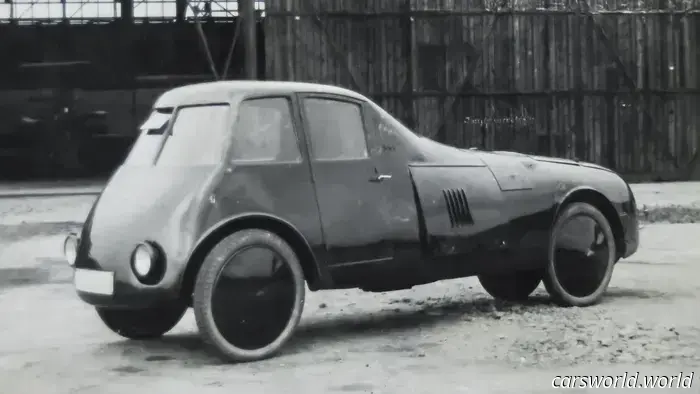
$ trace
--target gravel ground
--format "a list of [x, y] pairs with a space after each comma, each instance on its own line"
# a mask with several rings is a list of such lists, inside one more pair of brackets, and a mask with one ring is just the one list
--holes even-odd
[[87, 215], [95, 198], [94, 196], [60, 196], [56, 197], [34, 197], [12, 198], [0, 198], [0, 236], [5, 243], [19, 241], [30, 237], [63, 234], [73, 231], [78, 231]]
[[[547, 392], [554, 376], [564, 374], [614, 374], [638, 372], [658, 375], [696, 372], [694, 386], [700, 388], [700, 281], [700, 245], [697, 241], [700, 225], [682, 217], [698, 217], [693, 202], [680, 201], [690, 212], [672, 213], [668, 207], [675, 201], [667, 196], [664, 207], [661, 193], [641, 192], [638, 200], [647, 207], [649, 222], [641, 229], [642, 245], [638, 254], [618, 264], [604, 303], [588, 308], [560, 308], [552, 305], [542, 288], [525, 304], [497, 302], [487, 295], [474, 278], [446, 281], [397, 292], [377, 294], [352, 290], [309, 293], [300, 331], [280, 356], [262, 362], [238, 365], [223, 365], [207, 353], [198, 337], [191, 312], [165, 339], [149, 343], [124, 341], [103, 327], [90, 307], [78, 301], [70, 284], [71, 272], [60, 260], [61, 232], [79, 226], [92, 201], [91, 197], [0, 199], [0, 367], [0, 393], [72, 393], [223, 392], [264, 393], [289, 392], [320, 393], [411, 393], [460, 392], [480, 393]], [[659, 221], [683, 222], [687, 224], [650, 223]]]
[[[164, 340], [147, 343], [125, 341], [103, 328], [91, 308], [77, 300], [70, 285], [70, 272], [56, 254], [61, 237], [38, 237], [4, 248], [2, 262], [21, 255], [26, 264], [13, 280], [0, 283], [0, 313], [5, 317], [0, 324], [0, 392], [78, 393], [157, 392], [228, 392], [232, 390], [248, 393], [294, 392], [431, 393], [440, 391], [490, 393], [522, 391], [536, 393], [547, 388], [558, 373], [603, 374], [643, 371], [656, 374], [700, 373], [700, 319], [696, 313], [700, 300], [700, 284], [695, 280], [700, 274], [700, 246], [693, 242], [700, 230], [699, 224], [654, 224], [643, 228], [644, 246], [633, 259], [618, 264], [608, 295], [602, 304], [587, 308], [560, 308], [551, 304], [542, 289], [526, 304], [501, 303], [489, 298], [473, 278], [447, 281], [393, 293], [375, 294], [351, 290], [310, 293], [300, 329], [283, 354], [271, 360], [243, 365], [222, 365], [208, 354], [198, 337], [191, 312]], [[30, 268], [47, 274], [29, 276]], [[16, 272], [19, 268], [6, 267], [3, 272]]]

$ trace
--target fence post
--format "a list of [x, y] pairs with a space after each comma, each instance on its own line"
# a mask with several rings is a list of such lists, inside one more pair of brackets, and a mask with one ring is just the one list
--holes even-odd
[[406, 79], [406, 83], [403, 94], [404, 110], [407, 111], [406, 122], [409, 128], [416, 130], [417, 124], [417, 117], [415, 111], [416, 106], [414, 102], [416, 86], [417, 58], [417, 53], [415, 31], [415, 22], [413, 17], [411, 0], [406, 0], [403, 7], [402, 24], [404, 28], [404, 50], [408, 57]]
[[[552, 15], [548, 13], [545, 17], [545, 24], [542, 31], [543, 39], [545, 43], [543, 58], [543, 63], [545, 68], [544, 91], [547, 95], [544, 99], [546, 103], [545, 107], [546, 109], [544, 126], [547, 138], [545, 154], [551, 156], [555, 154], [555, 147], [553, 131], [553, 125], [552, 118], [554, 113], [556, 101], [555, 97], [551, 93], [551, 86], [550, 79], [552, 71], [550, 67], [551, 57], [550, 34], [550, 22], [552, 22]], [[544, 0], [544, 6], [545, 10], [549, 11], [551, 7], [550, 0]]]

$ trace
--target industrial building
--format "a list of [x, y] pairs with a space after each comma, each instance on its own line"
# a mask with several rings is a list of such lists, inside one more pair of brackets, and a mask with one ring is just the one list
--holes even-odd
[[[265, 76], [263, 68], [253, 76], [246, 74], [243, 24], [239, 23], [241, 11], [236, 1], [204, 1], [197, 3], [182, 1], [146, 1], [64, 0], [5, 0], [0, 5], [0, 152], [0, 176], [5, 179], [62, 178], [106, 176], [119, 163], [135, 138], [139, 123], [148, 112], [155, 97], [168, 88], [192, 82]], [[261, 2], [248, 1], [254, 8], [248, 12], [256, 19], [253, 28], [257, 28], [265, 5]], [[262, 39], [252, 45], [263, 45]]]
[[700, 178], [700, 71], [700, 3], [696, 0], [665, 2], [630, 2], [622, 0], [315, 0], [220, 1], [0, 0], [0, 174], [3, 178], [100, 176], [109, 173], [119, 162], [134, 139], [138, 125], [156, 96], [166, 88], [196, 81], [251, 78], [321, 82], [347, 87], [368, 95], [421, 134], [452, 145], [542, 154], [590, 161], [613, 168], [633, 180]]

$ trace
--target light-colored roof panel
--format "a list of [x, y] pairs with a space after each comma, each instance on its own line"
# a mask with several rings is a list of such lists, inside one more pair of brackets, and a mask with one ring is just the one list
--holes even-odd
[[159, 108], [186, 105], [192, 105], [229, 102], [236, 95], [279, 94], [304, 93], [322, 93], [339, 95], [362, 100], [367, 100], [364, 96], [350, 90], [335, 86], [319, 84], [283, 81], [220, 81], [192, 84], [172, 89], [162, 94], [157, 100], [155, 106]]

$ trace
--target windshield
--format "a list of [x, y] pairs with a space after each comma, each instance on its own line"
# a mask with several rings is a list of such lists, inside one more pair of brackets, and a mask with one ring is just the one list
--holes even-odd
[[[223, 158], [227, 132], [226, 124], [229, 106], [224, 104], [216, 105], [195, 106], [179, 108], [174, 116], [172, 110], [167, 110], [156, 109], [140, 127], [141, 134], [134, 145], [125, 163], [126, 166], [152, 165], [157, 156], [156, 166], [184, 166], [215, 165], [221, 162]], [[168, 127], [173, 116], [175, 117], [171, 128]]]

